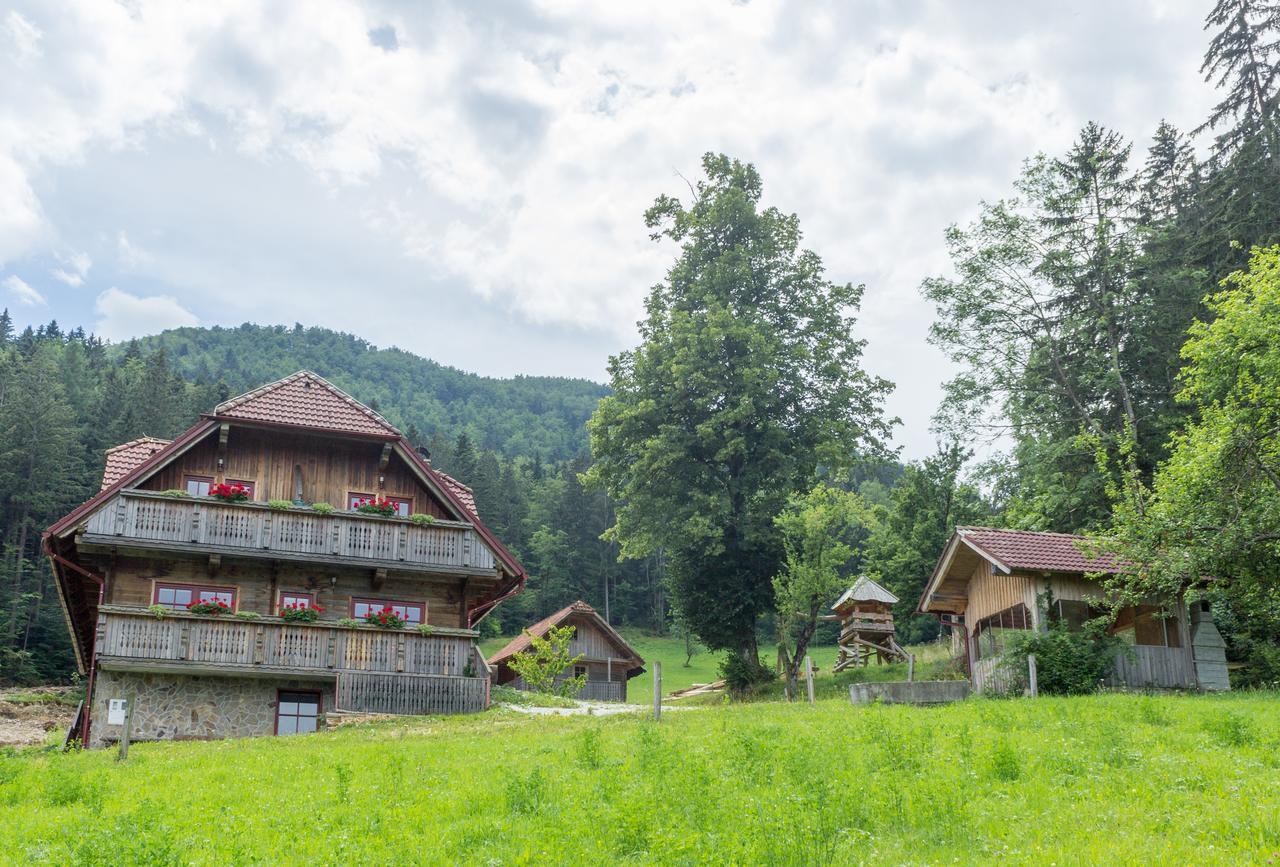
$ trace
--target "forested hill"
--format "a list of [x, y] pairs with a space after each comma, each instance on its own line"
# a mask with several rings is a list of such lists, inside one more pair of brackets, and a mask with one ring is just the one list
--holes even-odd
[[[585, 424], [607, 387], [584, 379], [518, 376], [511, 379], [488, 378], [455, 369], [395, 348], [381, 349], [355, 336], [326, 329], [245, 324], [238, 327], [181, 328], [136, 341], [144, 356], [162, 347], [171, 366], [189, 380], [225, 383], [233, 393], [243, 392], [301, 369], [310, 369], [377, 409], [418, 443], [451, 442], [464, 431], [477, 446], [509, 457], [524, 456], [554, 461], [566, 459], [586, 449]], [[130, 352], [128, 343], [111, 348], [112, 353]]]

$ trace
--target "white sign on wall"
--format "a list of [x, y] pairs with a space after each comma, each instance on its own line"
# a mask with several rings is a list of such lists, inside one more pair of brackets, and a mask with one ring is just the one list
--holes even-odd
[[109, 725], [124, 725], [125, 721], [127, 705], [127, 700], [123, 699], [110, 699], [109, 704], [107, 721]]

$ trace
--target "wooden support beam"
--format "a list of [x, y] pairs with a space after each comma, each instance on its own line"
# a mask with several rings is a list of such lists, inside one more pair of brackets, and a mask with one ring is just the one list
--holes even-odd
[[208, 559], [207, 572], [211, 577], [217, 575], [221, 566], [221, 554], [210, 554]]
[[378, 468], [380, 472], [384, 472], [388, 466], [393, 446], [391, 442], [386, 442], [383, 447], [379, 460]]
[[375, 589], [380, 589], [385, 581], [387, 576], [387, 571], [384, 567], [383, 568], [375, 569], [372, 578], [372, 587]]

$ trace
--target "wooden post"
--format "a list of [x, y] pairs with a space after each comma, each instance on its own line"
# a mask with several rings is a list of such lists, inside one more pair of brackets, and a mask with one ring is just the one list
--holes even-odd
[[654, 661], [653, 707], [653, 715], [655, 722], [660, 721], [661, 707], [661, 685], [662, 677], [660, 661]]
[[119, 752], [117, 757], [117, 761], [123, 761], [127, 759], [131, 735], [132, 709], [132, 701], [126, 701], [125, 706], [125, 716], [121, 738], [119, 745]]
[[908, 662], [908, 682], [914, 682], [914, 654], [909, 653], [907, 654]]
[[1029, 654], [1027, 658], [1028, 670], [1028, 681], [1029, 693], [1032, 698], [1038, 697], [1037, 668], [1037, 663], [1034, 654]]
[[805, 673], [808, 701], [811, 706], [815, 703], [815, 697], [813, 671], [812, 661], [810, 656], [806, 654], [805, 661]]

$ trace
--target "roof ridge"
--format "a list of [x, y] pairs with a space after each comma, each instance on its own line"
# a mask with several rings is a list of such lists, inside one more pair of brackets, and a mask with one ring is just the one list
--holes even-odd
[[223, 416], [250, 403], [255, 400], [300, 380], [308, 380], [315, 383], [374, 423], [397, 437], [402, 436], [401, 432], [382, 415], [363, 403], [315, 372], [303, 369], [284, 377], [223, 401], [215, 406], [213, 416]]
[[1051, 531], [1036, 530], [968, 525], [959, 526], [955, 529], [963, 535], [963, 531], [969, 531], [1007, 533], [1012, 533], [1039, 536], [1052, 536], [1075, 539], [1088, 540], [1096, 537], [1082, 534]]
[[131, 440], [108, 448], [104, 451], [109, 454], [144, 443], [152, 443], [164, 445], [169, 444], [172, 440], [144, 435]]

